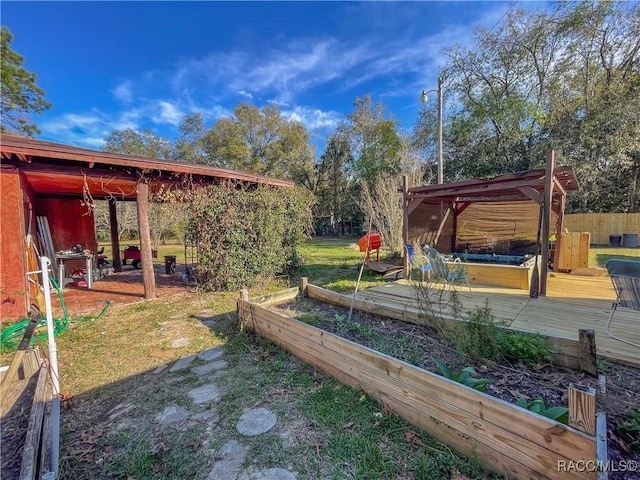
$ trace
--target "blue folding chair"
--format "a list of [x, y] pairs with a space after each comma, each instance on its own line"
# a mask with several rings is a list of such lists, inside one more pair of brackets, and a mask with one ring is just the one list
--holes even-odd
[[413, 269], [416, 268], [420, 270], [421, 274], [421, 281], [424, 282], [425, 272], [430, 276], [430, 273], [432, 269], [432, 266], [427, 256], [425, 256], [423, 252], [416, 253], [413, 245], [405, 245], [406, 250], [409, 262], [409, 280], [411, 280], [411, 274]]
[[[617, 297], [616, 302], [613, 303], [612, 310], [606, 326], [606, 331], [609, 336], [615, 339], [633, 346], [640, 347], [640, 344], [638, 344], [614, 335], [610, 331], [610, 327], [615, 313], [619, 306], [625, 308], [640, 312], [640, 261], [621, 259], [611, 259], [606, 262], [606, 267], [613, 284]], [[636, 317], [640, 327], [640, 315]]]
[[[424, 253], [429, 260], [433, 268], [434, 277], [441, 279], [447, 288], [454, 289], [456, 285], [464, 282], [468, 288], [471, 295], [473, 293], [464, 267], [461, 265], [450, 268], [446, 262], [444, 256], [434, 248], [425, 248]], [[461, 263], [460, 259], [456, 259], [454, 263]]]

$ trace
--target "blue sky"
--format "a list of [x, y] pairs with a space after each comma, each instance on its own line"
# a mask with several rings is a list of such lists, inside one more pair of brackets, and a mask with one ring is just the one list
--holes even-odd
[[[112, 129], [149, 129], [172, 140], [178, 135], [177, 127], [185, 114], [200, 111], [209, 127], [218, 118], [231, 115], [235, 106], [244, 101], [258, 106], [277, 103], [283, 113], [303, 121], [317, 141], [330, 133], [338, 122], [353, 110], [353, 99], [367, 95], [387, 106], [388, 113], [399, 120], [401, 129], [410, 130], [418, 116], [420, 90], [436, 88], [436, 80], [445, 60], [445, 49], [455, 45], [470, 46], [475, 27], [494, 28], [514, 2], [84, 2], [17, 2], [4, 0], [0, 6], [2, 22], [14, 33], [13, 49], [25, 57], [25, 68], [38, 74], [38, 83], [54, 107], [34, 119], [42, 131], [38, 138], [98, 149]], [[528, 8], [534, 4], [516, 4], [515, 8]]]

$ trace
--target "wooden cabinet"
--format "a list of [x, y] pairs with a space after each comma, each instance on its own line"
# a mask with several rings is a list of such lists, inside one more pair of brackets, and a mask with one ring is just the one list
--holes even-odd
[[586, 232], [561, 233], [560, 251], [554, 251], [554, 270], [559, 271], [570, 271], [582, 268], [589, 268], [590, 233]]

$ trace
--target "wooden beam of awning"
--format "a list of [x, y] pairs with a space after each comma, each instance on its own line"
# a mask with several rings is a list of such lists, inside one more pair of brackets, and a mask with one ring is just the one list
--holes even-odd
[[432, 192], [415, 193], [409, 192], [408, 194], [409, 198], [433, 198], [458, 197], [483, 196], [491, 193], [512, 191], [517, 190], [521, 187], [532, 187], [539, 186], [541, 190], [544, 188], [544, 177], [537, 179], [515, 179], [499, 183], [489, 183], [477, 185], [459, 186], [455, 186], [448, 188], [442, 189]]
[[539, 205], [542, 199], [542, 195], [538, 191], [531, 187], [527, 186], [524, 186], [519, 188], [520, 191], [530, 199]]

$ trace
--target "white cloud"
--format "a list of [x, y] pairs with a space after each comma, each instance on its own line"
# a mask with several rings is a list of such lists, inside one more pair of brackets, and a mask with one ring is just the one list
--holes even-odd
[[251, 93], [241, 89], [236, 93], [239, 95], [247, 98], [250, 100], [254, 99], [253, 98], [253, 94], [251, 94]]
[[345, 116], [340, 113], [333, 111], [323, 111], [317, 108], [301, 106], [297, 106], [292, 109], [282, 110], [281, 112], [283, 116], [303, 123], [309, 132], [314, 132], [323, 130], [334, 131], [340, 120]]
[[158, 100], [150, 104], [151, 109], [156, 109], [158, 112], [151, 116], [152, 122], [159, 124], [163, 123], [178, 126], [185, 114], [174, 104], [164, 100]]
[[132, 81], [124, 81], [115, 87], [112, 91], [112, 93], [116, 99], [122, 102], [127, 103], [131, 103], [133, 99], [132, 86]]

